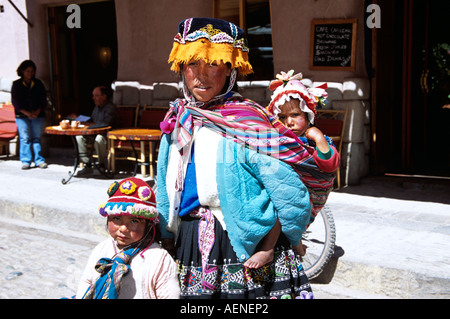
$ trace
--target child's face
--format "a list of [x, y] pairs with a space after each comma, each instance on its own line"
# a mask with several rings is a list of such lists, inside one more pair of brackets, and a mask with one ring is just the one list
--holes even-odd
[[126, 215], [118, 215], [114, 216], [108, 216], [108, 230], [110, 234], [117, 244], [120, 249], [124, 248], [126, 246], [136, 242], [143, 238], [145, 233], [146, 225], [146, 220], [144, 219]]
[[289, 129], [298, 136], [302, 136], [306, 131], [308, 129], [309, 125], [307, 114], [300, 109], [300, 101], [296, 99], [295, 100], [291, 100], [285, 103], [284, 105], [280, 106], [280, 112], [278, 115], [279, 120]]

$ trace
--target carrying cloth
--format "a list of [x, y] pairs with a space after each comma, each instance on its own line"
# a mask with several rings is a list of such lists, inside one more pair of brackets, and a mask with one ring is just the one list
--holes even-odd
[[82, 299], [117, 299], [120, 292], [120, 285], [123, 276], [126, 276], [129, 272], [130, 268], [129, 264], [134, 256], [141, 249], [134, 247], [118, 253], [113, 259], [109, 258], [101, 258], [97, 263], [95, 267], [96, 271], [100, 273], [101, 275], [91, 287], [89, 287]]
[[162, 131], [167, 134], [171, 133], [174, 129], [178, 131], [175, 143], [181, 154], [192, 139], [194, 126], [202, 126], [207, 127], [227, 138], [231, 138], [236, 142], [264, 154], [274, 157], [291, 165], [299, 174], [306, 187], [314, 187], [314, 196], [311, 196], [313, 217], [322, 209], [332, 188], [335, 176], [334, 174], [321, 172], [314, 160], [313, 155], [314, 149], [306, 145], [291, 131], [286, 128], [283, 124], [264, 108], [250, 100], [242, 98], [239, 94], [231, 92], [221, 100], [206, 104], [201, 108], [193, 106], [184, 99], [178, 99], [170, 103], [170, 108], [161, 125]]

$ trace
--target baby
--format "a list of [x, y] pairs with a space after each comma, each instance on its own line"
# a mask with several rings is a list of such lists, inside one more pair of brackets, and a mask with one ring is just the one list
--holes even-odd
[[[293, 75], [293, 69], [288, 73], [283, 73], [277, 76], [278, 80], [272, 81], [269, 88], [274, 91], [268, 109], [271, 112], [307, 146], [315, 147], [312, 156], [317, 166], [316, 170], [324, 173], [331, 182], [327, 182], [320, 186], [320, 181], [315, 180], [315, 176], [306, 171], [300, 173], [300, 177], [309, 191], [314, 212], [317, 213], [317, 209], [314, 199], [317, 198], [316, 193], [327, 194], [331, 191], [333, 178], [331, 174], [336, 171], [340, 163], [340, 156], [336, 149], [332, 144], [331, 139], [327, 138], [318, 128], [313, 126], [316, 112], [316, 107], [319, 103], [323, 103], [326, 96], [325, 88], [321, 87], [312, 89], [307, 89], [301, 81], [302, 74]], [[274, 247], [281, 232], [281, 225], [278, 219], [275, 225], [259, 244], [257, 252], [243, 264], [249, 268], [258, 268], [273, 260]], [[293, 245], [293, 249], [299, 256], [304, 256], [306, 252], [306, 248], [301, 241], [298, 245]]]

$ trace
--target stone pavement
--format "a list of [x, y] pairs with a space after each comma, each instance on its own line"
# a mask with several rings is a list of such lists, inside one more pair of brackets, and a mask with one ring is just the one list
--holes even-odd
[[[335, 220], [337, 237], [336, 242], [337, 247], [335, 255], [322, 275], [313, 280], [316, 296], [327, 298], [450, 298], [450, 183], [441, 180], [437, 183], [428, 179], [368, 178], [358, 185], [331, 192], [328, 203]], [[94, 244], [106, 235], [105, 221], [97, 212], [98, 206], [107, 199], [106, 190], [113, 180], [118, 180], [130, 175], [116, 175], [114, 179], [106, 179], [101, 176], [82, 178], [74, 177], [66, 186], [61, 183], [71, 169], [71, 159], [58, 153], [48, 158], [49, 168], [45, 170], [34, 168], [23, 172], [17, 158], [0, 157], [0, 216], [5, 222], [10, 221], [10, 225], [1, 231], [0, 265], [9, 269], [0, 269], [0, 291], [6, 291], [0, 298], [9, 298], [7, 291], [21, 280], [35, 289], [40, 283], [22, 280], [24, 271], [8, 257], [5, 241], [14, 241], [13, 230], [23, 233], [32, 226], [40, 232], [20, 237], [11, 247], [19, 251], [29, 243], [32, 248], [28, 253], [46, 251], [48, 258], [29, 257], [34, 262], [25, 267], [30, 271], [43, 263], [55, 264], [62, 263], [66, 270], [58, 273], [60, 293], [69, 293], [74, 274], [78, 274]], [[39, 298], [60, 298], [56, 296], [46, 295]], [[64, 244], [58, 246], [58, 241]]]
[[0, 299], [53, 299], [70, 298], [75, 294], [82, 272], [87, 262], [90, 253], [102, 237], [87, 236], [74, 233], [18, 220], [2, 218], [0, 226]]

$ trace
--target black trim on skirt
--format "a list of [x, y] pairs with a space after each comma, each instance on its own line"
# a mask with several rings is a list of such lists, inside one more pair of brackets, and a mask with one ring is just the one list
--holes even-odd
[[304, 272], [300, 259], [291, 248], [285, 236], [282, 233], [275, 247], [274, 261], [258, 269], [250, 269], [244, 266], [237, 257], [232, 247], [226, 231], [224, 231], [219, 221], [215, 218], [215, 241], [212, 247], [207, 264], [203, 272], [202, 267], [202, 256], [199, 250], [198, 239], [198, 228], [200, 219], [187, 216], [181, 219], [175, 246], [176, 250], [175, 258], [179, 269], [179, 277], [181, 288], [181, 298], [206, 299], [204, 298], [238, 299], [280, 298], [284, 299], [299, 298], [297, 299], [313, 298], [312, 290], [309, 281]]

